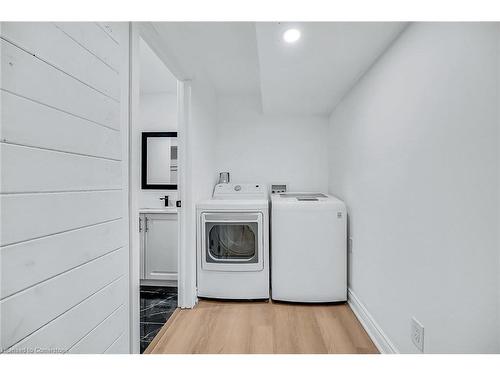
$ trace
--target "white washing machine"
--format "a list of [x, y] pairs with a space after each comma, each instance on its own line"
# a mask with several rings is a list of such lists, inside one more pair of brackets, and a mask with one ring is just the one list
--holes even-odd
[[295, 302], [310, 302], [317, 303], [347, 301], [347, 232], [346, 209], [345, 204], [340, 200], [330, 195], [319, 193], [284, 193], [271, 195], [271, 263], [272, 267], [271, 278], [271, 289], [272, 299]]
[[198, 296], [202, 297], [228, 299], [269, 299], [269, 206], [268, 191], [266, 185], [258, 184], [242, 184], [226, 183], [216, 185], [212, 199], [200, 202], [197, 207], [197, 280]]

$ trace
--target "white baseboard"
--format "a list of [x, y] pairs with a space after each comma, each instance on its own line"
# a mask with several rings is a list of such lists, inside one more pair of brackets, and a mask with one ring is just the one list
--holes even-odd
[[394, 354], [399, 353], [398, 349], [394, 345], [376, 322], [363, 304], [352, 290], [348, 287], [348, 303], [354, 313], [372, 340], [379, 351], [383, 354]]

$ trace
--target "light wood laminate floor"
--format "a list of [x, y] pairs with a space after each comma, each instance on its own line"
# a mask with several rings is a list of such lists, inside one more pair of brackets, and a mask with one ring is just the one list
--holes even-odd
[[177, 310], [154, 339], [145, 352], [157, 354], [178, 353], [351, 353], [378, 353], [376, 348], [347, 304], [331, 304], [313, 305], [270, 302], [244, 302], [201, 300], [194, 309]]

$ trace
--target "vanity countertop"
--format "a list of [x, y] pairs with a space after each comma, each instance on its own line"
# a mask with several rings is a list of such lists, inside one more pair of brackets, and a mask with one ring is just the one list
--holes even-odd
[[140, 208], [139, 211], [141, 213], [178, 213], [178, 208], [176, 207], [165, 207], [163, 208]]

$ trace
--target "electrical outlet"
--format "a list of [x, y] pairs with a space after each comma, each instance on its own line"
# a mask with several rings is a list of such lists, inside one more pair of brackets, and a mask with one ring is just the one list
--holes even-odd
[[286, 193], [287, 189], [287, 185], [285, 184], [272, 184], [271, 187], [271, 193], [273, 194], [282, 193]]
[[424, 327], [415, 317], [411, 317], [411, 340], [416, 347], [423, 353], [424, 351]]

